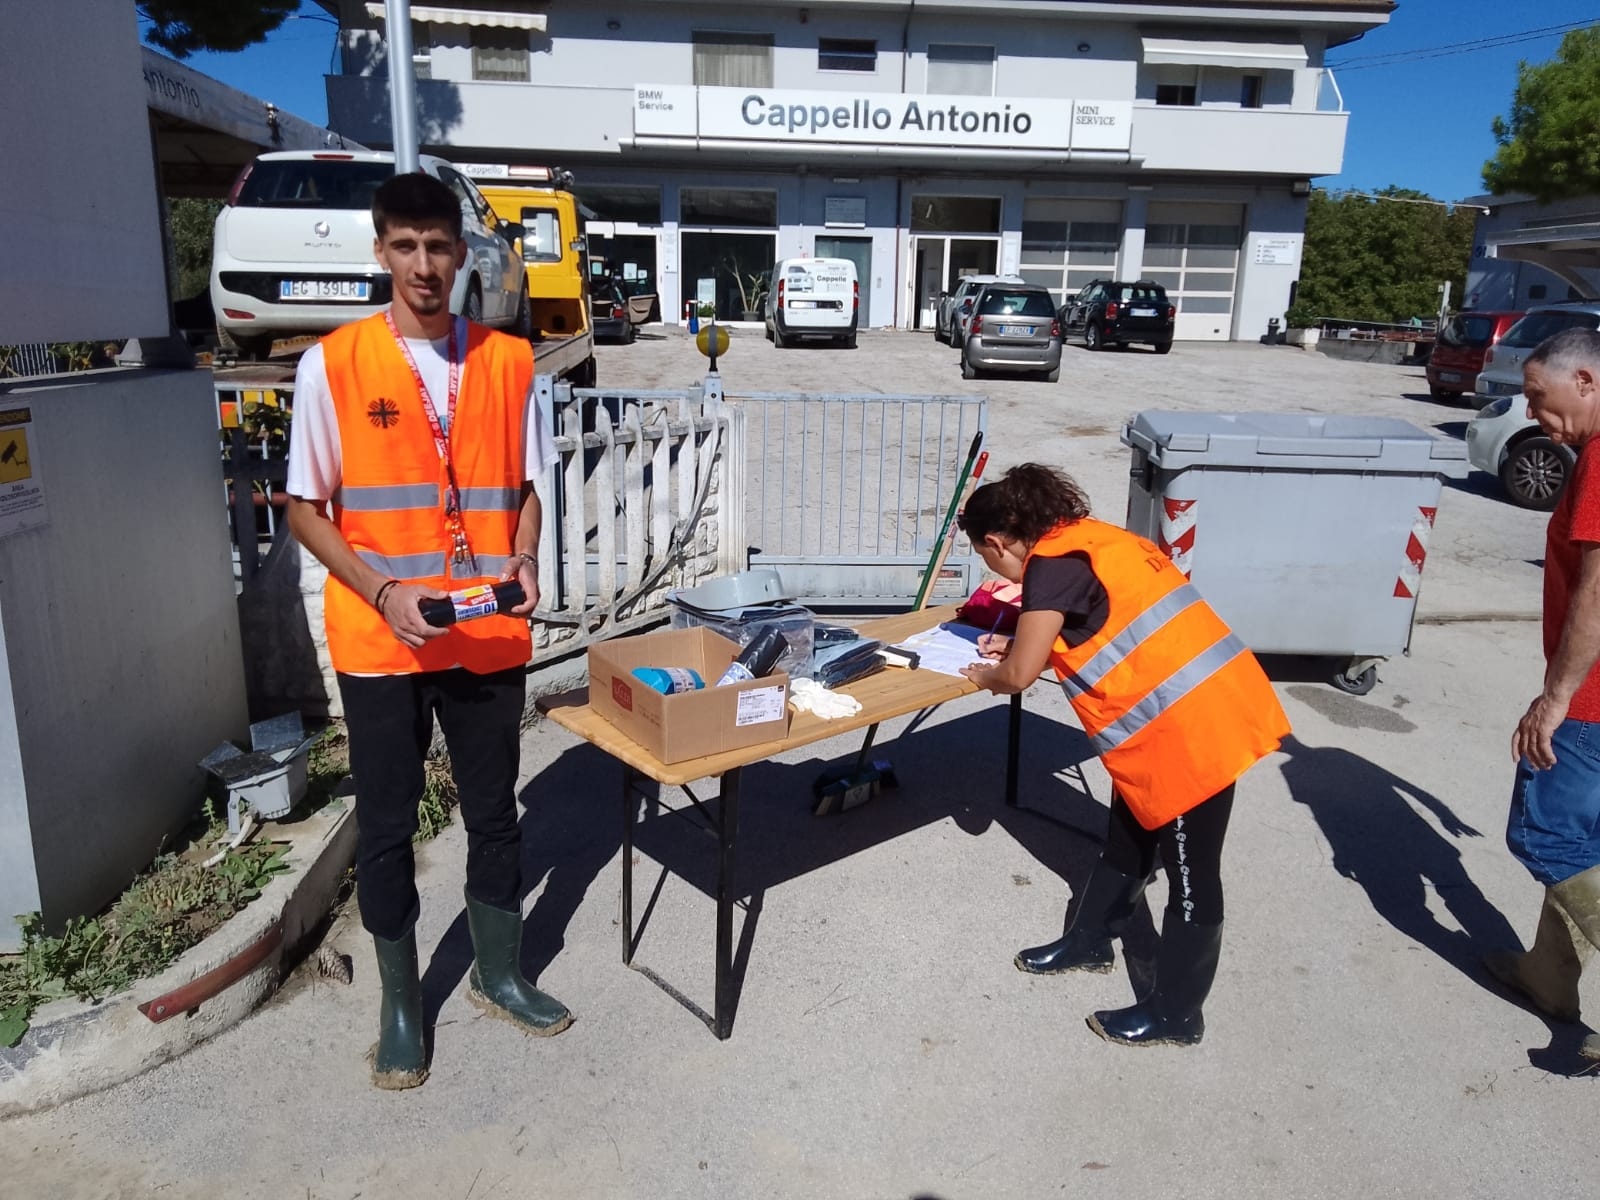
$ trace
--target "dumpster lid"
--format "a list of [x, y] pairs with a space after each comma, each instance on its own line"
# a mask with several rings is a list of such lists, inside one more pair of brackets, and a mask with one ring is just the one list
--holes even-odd
[[1462, 442], [1443, 439], [1396, 418], [1284, 413], [1214, 413], [1149, 410], [1136, 414], [1123, 429], [1122, 442], [1143, 451], [1159, 468], [1174, 469], [1200, 465], [1249, 466], [1261, 469], [1337, 469], [1409, 473], [1420, 471], [1456, 476], [1466, 474], [1466, 447]]

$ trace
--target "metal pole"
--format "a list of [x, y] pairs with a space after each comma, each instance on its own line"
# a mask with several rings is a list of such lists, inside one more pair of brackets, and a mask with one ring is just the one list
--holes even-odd
[[409, 0], [385, 0], [385, 14], [391, 99], [391, 127], [397, 174], [415, 172], [419, 167], [416, 120], [417, 110]]

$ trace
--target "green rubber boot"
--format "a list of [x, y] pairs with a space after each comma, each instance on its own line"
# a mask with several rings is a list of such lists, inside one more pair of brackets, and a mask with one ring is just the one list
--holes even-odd
[[403, 1090], [420, 1086], [428, 1076], [422, 1009], [422, 998], [414, 928], [394, 942], [374, 936], [381, 991], [379, 1039], [368, 1052], [373, 1085], [383, 1090]]
[[1555, 888], [1547, 889], [1532, 948], [1523, 953], [1497, 952], [1484, 956], [1483, 963], [1490, 973], [1503, 984], [1523, 994], [1537, 1010], [1558, 1020], [1575, 1023], [1580, 1017], [1578, 984], [1584, 961], [1592, 950], [1587, 939], [1569, 918]]
[[470, 976], [469, 999], [485, 1013], [508, 1021], [532, 1036], [551, 1037], [565, 1030], [574, 1021], [571, 1012], [558, 1001], [534, 987], [522, 975], [519, 963], [523, 928], [521, 911], [504, 911], [479, 902], [466, 895], [466, 908], [476, 958]]

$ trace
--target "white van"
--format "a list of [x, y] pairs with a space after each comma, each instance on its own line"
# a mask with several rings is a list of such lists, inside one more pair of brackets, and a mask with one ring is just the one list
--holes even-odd
[[782, 260], [775, 266], [764, 306], [767, 334], [778, 348], [785, 348], [802, 338], [825, 338], [838, 341], [848, 348], [855, 348], [859, 315], [859, 283], [854, 262], [848, 259], [811, 257]]

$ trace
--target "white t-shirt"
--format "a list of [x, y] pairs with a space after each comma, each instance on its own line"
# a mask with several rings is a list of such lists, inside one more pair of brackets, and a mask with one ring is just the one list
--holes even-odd
[[[324, 362], [323, 347], [319, 342], [304, 354], [297, 368], [286, 492], [301, 499], [327, 501], [337, 492], [342, 480], [342, 451], [340, 434]], [[551, 415], [539, 405], [531, 387], [525, 407], [524, 442], [524, 480], [533, 482], [543, 502], [547, 468], [560, 457], [551, 437]], [[405, 338], [439, 419], [448, 434], [448, 337], [434, 340]], [[467, 332], [465, 319], [457, 318], [458, 352], [464, 353]]]

